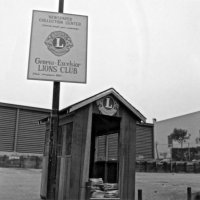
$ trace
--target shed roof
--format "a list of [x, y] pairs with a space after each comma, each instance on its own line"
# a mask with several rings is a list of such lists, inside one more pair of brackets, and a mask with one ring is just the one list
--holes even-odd
[[135, 115], [141, 120], [141, 121], [146, 122], [146, 118], [134, 107], [124, 98], [113, 88], [110, 88], [106, 90], [95, 95], [85, 99], [68, 107], [61, 110], [60, 113], [69, 113], [74, 111], [80, 108], [89, 104], [102, 98], [105, 96], [113, 94], [111, 95], [113, 95], [126, 107]]

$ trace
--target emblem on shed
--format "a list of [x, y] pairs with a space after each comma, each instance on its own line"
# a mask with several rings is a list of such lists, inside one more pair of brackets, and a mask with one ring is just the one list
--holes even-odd
[[97, 101], [97, 105], [100, 112], [103, 114], [112, 116], [112, 115], [116, 114], [119, 108], [119, 104], [110, 96], [108, 96], [106, 97], [101, 99]]
[[44, 43], [45, 43], [49, 51], [51, 51], [54, 55], [59, 56], [61, 56], [69, 52], [73, 45], [72, 41], [69, 35], [64, 32], [60, 31], [54, 31], [48, 36]]

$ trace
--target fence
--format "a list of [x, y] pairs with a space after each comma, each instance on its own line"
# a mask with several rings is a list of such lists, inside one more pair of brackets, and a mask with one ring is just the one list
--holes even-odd
[[7, 167], [24, 168], [32, 168], [41, 169], [42, 167], [42, 156], [14, 156], [10, 157], [6, 155], [2, 156], [0, 156], [0, 167]]
[[163, 172], [169, 173], [167, 172], [172, 172], [179, 173], [177, 172], [194, 173], [200, 173], [200, 162], [179, 162], [181, 161], [174, 162], [176, 161], [160, 163], [155, 161], [137, 161], [136, 164], [136, 171], [139, 172]]
[[[176, 161], [160, 163], [155, 161], [137, 161], [136, 164], [136, 172], [155, 172], [168, 173], [172, 172], [179, 173], [177, 172], [192, 173], [200, 173], [200, 162], [179, 162], [181, 161], [174, 162]], [[36, 168], [41, 169], [42, 167], [42, 156], [22, 156], [10, 157], [6, 155], [2, 156], [0, 156], [0, 167], [7, 167], [26, 168]]]
[[[200, 194], [198, 193], [192, 195], [192, 191], [191, 187], [188, 187], [187, 190], [187, 200], [193, 200], [191, 199], [196, 200], [200, 199]], [[142, 191], [140, 188], [138, 191], [138, 200], [142, 200]]]

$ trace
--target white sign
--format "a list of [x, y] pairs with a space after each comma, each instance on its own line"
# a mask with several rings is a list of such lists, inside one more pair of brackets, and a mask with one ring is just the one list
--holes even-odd
[[87, 25], [88, 17], [86, 16], [68, 14], [39, 11], [34, 10], [32, 20], [32, 29], [30, 45], [29, 60], [28, 75], [28, 79], [41, 80], [64, 82], [86, 83], [87, 67]]

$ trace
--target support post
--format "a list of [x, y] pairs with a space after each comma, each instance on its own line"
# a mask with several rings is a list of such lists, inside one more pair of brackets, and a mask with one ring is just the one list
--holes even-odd
[[14, 144], [13, 151], [16, 152], [17, 152], [17, 142], [18, 136], [19, 122], [19, 115], [20, 109], [19, 108], [17, 109], [16, 118], [15, 132], [14, 139]]
[[191, 187], [188, 187], [187, 190], [187, 200], [191, 200]]
[[[57, 187], [56, 181], [57, 161], [57, 137], [58, 133], [59, 117], [58, 115], [59, 111], [59, 107], [60, 87], [60, 82], [58, 82], [54, 81], [53, 86], [53, 96], [52, 105], [51, 120], [50, 124], [51, 128], [50, 131], [49, 148], [49, 152], [48, 169], [47, 188], [47, 192], [46, 197], [47, 195], [47, 200], [56, 200], [56, 192], [58, 188]], [[63, 13], [64, 1], [65, 0], [59, 0], [59, 3], [58, 12]]]
[[138, 191], [138, 200], [142, 200], [142, 190], [140, 188]]
[[57, 156], [56, 149], [57, 143], [58, 125], [58, 119], [59, 103], [60, 85], [60, 83], [58, 82], [54, 82], [53, 89], [53, 100], [52, 105], [51, 120], [50, 125], [51, 127], [50, 132], [49, 151], [48, 171], [47, 190], [47, 199], [50, 200], [55, 200], [56, 188], [56, 174]]

